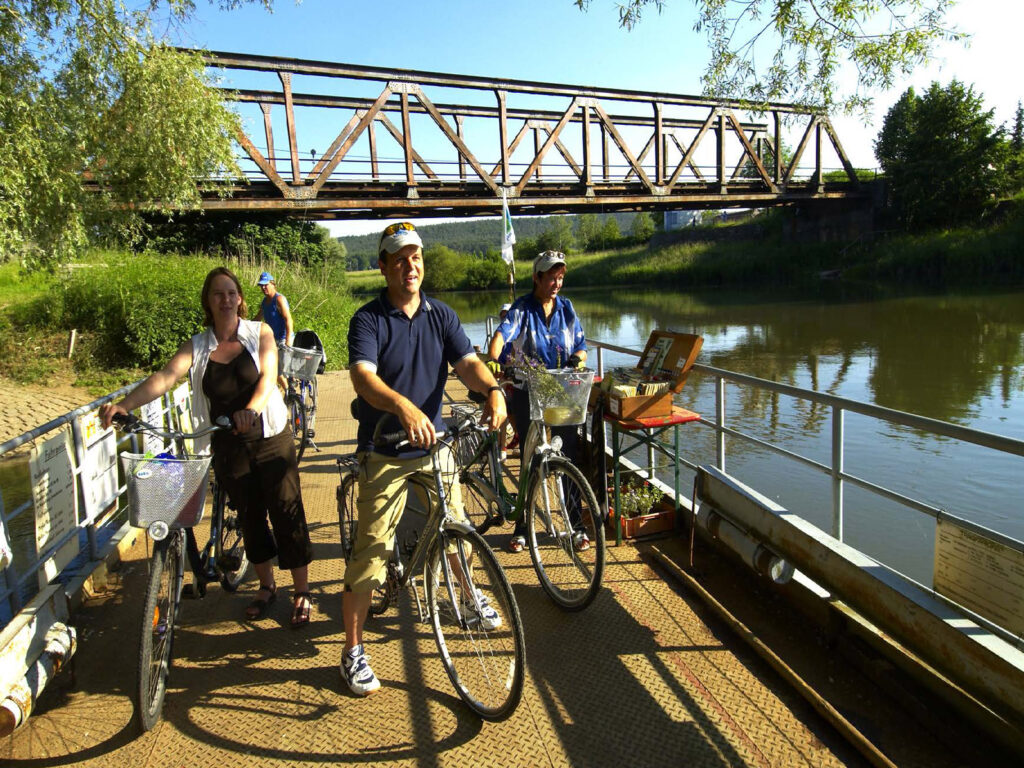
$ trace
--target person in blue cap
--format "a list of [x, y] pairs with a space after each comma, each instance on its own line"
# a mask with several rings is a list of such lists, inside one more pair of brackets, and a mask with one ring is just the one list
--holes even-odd
[[[266, 322], [272, 329], [278, 348], [286, 344], [290, 345], [294, 337], [294, 331], [293, 322], [288, 301], [284, 295], [277, 291], [274, 276], [265, 270], [259, 277], [256, 284], [262, 289], [264, 296], [254, 320]], [[278, 385], [282, 390], [286, 388], [286, 381], [280, 370], [280, 362], [282, 358], [279, 353]]]

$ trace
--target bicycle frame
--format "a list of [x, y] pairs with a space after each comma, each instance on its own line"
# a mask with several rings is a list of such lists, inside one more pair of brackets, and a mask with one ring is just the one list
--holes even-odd
[[[543, 422], [530, 422], [525, 441], [522, 441], [524, 461], [526, 456], [531, 453], [525, 468], [521, 464], [520, 475], [517, 483], [505, 464], [498, 460], [498, 432], [490, 432], [464, 466], [471, 467], [485, 459], [494, 482], [485, 486], [498, 506], [499, 513], [502, 519], [515, 522], [522, 515], [526, 505], [526, 496], [530, 479], [536, 471], [543, 473], [549, 457], [557, 453], [549, 441], [548, 430]], [[504, 483], [499, 481], [503, 476], [512, 480], [517, 489], [517, 495], [509, 494]]]
[[[448, 495], [445, 490], [444, 475], [439, 454], [440, 445], [431, 450], [431, 462], [434, 485], [437, 501], [428, 511], [423, 533], [418, 540], [407, 565], [403, 569], [398, 581], [399, 588], [403, 589], [412, 584], [420, 620], [427, 621], [428, 614], [420, 598], [419, 587], [416, 583], [416, 574], [422, 570], [428, 553], [437, 540], [447, 553], [447, 531], [452, 530], [467, 534], [475, 529], [471, 524], [460, 522], [451, 516]], [[452, 576], [452, 566], [449, 555], [440, 559], [449, 596], [458, 623], [464, 627], [465, 623], [454, 592]], [[457, 551], [459, 567], [462, 574], [468, 574], [471, 568], [461, 547]], [[409, 486], [418, 485], [425, 491], [429, 490], [424, 479], [409, 478]], [[442, 440], [441, 444], [452, 447]], [[396, 553], [398, 545], [394, 544]]]

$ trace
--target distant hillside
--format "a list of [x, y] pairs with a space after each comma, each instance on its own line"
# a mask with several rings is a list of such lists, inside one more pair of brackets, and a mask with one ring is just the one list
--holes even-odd
[[[501, 239], [501, 221], [497, 218], [487, 219], [468, 219], [464, 221], [426, 225], [417, 228], [426, 245], [441, 244], [462, 253], [485, 253], [490, 250], [498, 251]], [[348, 266], [349, 271], [376, 267], [379, 234], [336, 238], [347, 248]], [[571, 221], [575, 231], [578, 216], [569, 215], [564, 217], [521, 217], [512, 219], [517, 239], [536, 238], [551, 227], [552, 220], [565, 217]], [[600, 214], [599, 218], [602, 222], [609, 218], [615, 218], [622, 232], [628, 231], [635, 215], [631, 213]], [[382, 229], [387, 223], [381, 222]]]

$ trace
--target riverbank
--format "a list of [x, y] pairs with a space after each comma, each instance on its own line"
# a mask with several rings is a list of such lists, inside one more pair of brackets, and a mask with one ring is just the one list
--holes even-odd
[[[580, 253], [569, 251], [569, 281], [573, 288], [618, 286], [625, 287], [670, 286], [679, 289], [781, 286], [792, 288], [815, 286], [825, 278], [903, 287], [918, 286], [929, 290], [967, 286], [1005, 288], [1024, 284], [1024, 253], [1018, 245], [1024, 238], [1024, 206], [1009, 200], [992, 220], [970, 227], [924, 233], [872, 232], [851, 243], [794, 243], [782, 239], [782, 211], [762, 216], [756, 227], [746, 227], [747, 237], [719, 237], [718, 230], [704, 230], [707, 239], [701, 239], [702, 229], [688, 231], [684, 241], [671, 242], [670, 232], [653, 239], [649, 245], [625, 247], [611, 251]], [[353, 293], [372, 294], [385, 285], [378, 270], [350, 271], [346, 277]], [[516, 292], [530, 289], [532, 256], [515, 261]], [[445, 275], [444, 290], [480, 290], [479, 286], [463, 284]], [[427, 290], [432, 282], [431, 243], [427, 243]], [[505, 284], [495, 285], [491, 289], [500, 290]]]

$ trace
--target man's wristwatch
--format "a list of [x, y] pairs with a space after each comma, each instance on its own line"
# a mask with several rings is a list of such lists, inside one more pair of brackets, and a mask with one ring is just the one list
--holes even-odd
[[487, 394], [491, 393], [489, 392], [497, 391], [501, 392], [502, 391], [502, 387], [498, 385], [494, 385], [487, 388]]

